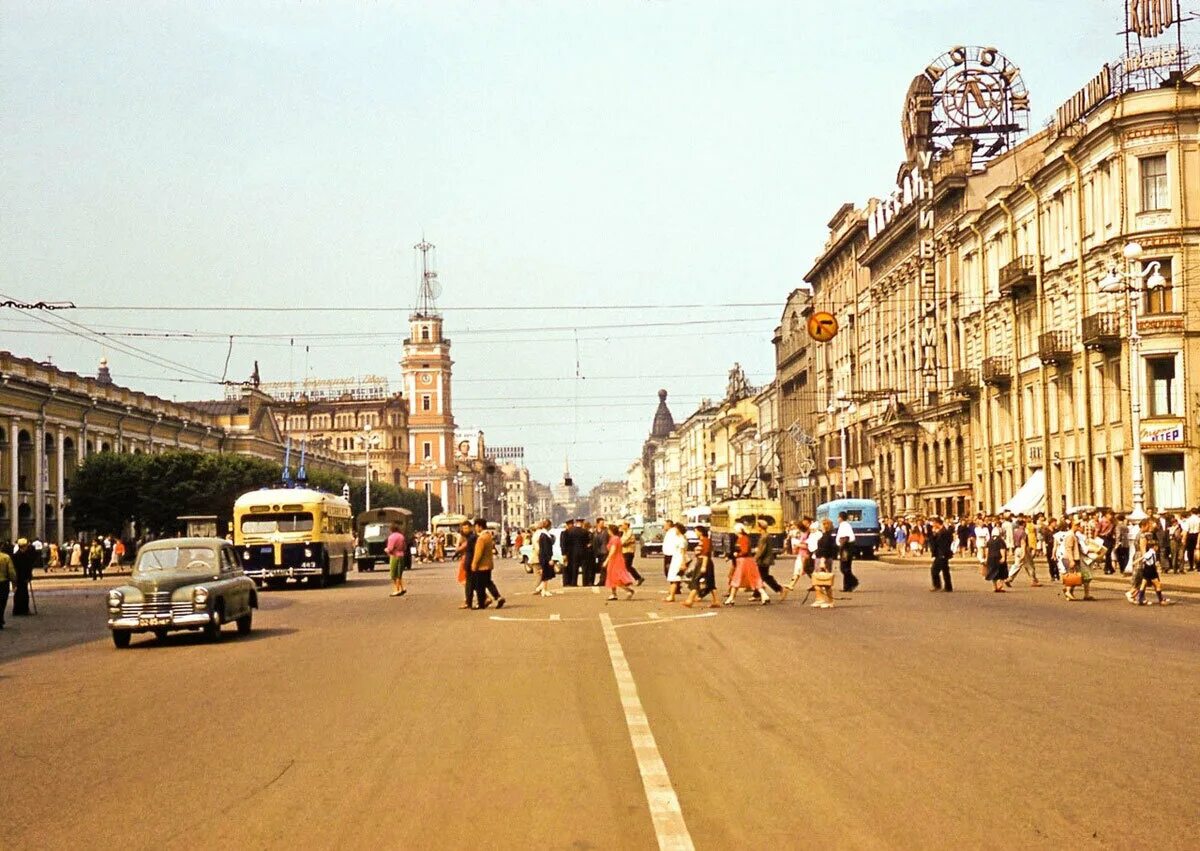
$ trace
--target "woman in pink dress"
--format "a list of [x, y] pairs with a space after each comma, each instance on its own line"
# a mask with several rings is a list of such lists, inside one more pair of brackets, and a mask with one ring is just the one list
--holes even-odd
[[730, 579], [730, 592], [728, 597], [725, 601], [725, 605], [730, 606], [734, 605], [738, 590], [745, 589], [753, 591], [762, 589], [763, 584], [760, 572], [751, 552], [751, 542], [743, 524], [739, 523], [734, 527], [737, 534], [734, 550], [734, 567]]
[[615, 525], [608, 525], [609, 536], [607, 546], [607, 555], [605, 565], [605, 586], [611, 590], [608, 600], [617, 600], [616, 589], [620, 587], [626, 590], [630, 600], [634, 595], [634, 579], [627, 568], [622, 550], [622, 543], [620, 531]]

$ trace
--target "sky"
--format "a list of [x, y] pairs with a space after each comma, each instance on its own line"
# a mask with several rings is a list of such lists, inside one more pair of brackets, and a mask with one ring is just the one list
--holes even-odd
[[258, 360], [264, 382], [383, 374], [399, 390], [399, 360], [418, 281], [416, 242], [433, 242], [454, 366], [454, 413], [460, 430], [483, 430], [490, 445], [522, 445], [535, 479], [559, 480], [566, 458], [581, 488], [623, 476], [649, 430], [661, 387], [678, 422], [705, 397], [720, 398], [735, 361], [756, 385], [773, 379], [772, 335], [784, 303], [820, 251], [836, 209], [890, 192], [903, 157], [899, 119], [909, 80], [955, 44], [995, 46], [1022, 70], [1036, 128], [1122, 48], [1120, 0], [922, 0], [811, 2], [751, 0], [431, 0], [427, 2], [95, 2], [3, 1], [0, 13], [0, 299], [73, 301], [77, 309], [38, 317], [0, 309], [0, 348], [88, 375], [107, 356], [116, 382], [173, 400], [220, 398], [222, 378], [244, 380]]

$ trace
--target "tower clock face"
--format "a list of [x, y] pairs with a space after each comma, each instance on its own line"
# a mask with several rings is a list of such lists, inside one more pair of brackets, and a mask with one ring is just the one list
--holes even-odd
[[432, 383], [432, 376], [428, 373], [423, 373], [420, 377], [421, 383], [427, 385]]

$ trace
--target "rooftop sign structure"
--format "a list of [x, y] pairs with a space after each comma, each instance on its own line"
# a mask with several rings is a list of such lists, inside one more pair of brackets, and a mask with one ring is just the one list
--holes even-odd
[[993, 47], [956, 46], [934, 60], [911, 83], [902, 118], [902, 130], [909, 162], [914, 162], [919, 151], [947, 152], [957, 138], [970, 137], [975, 141], [974, 162], [980, 166], [1011, 147], [1017, 138], [1027, 131], [1030, 100], [1018, 67]]

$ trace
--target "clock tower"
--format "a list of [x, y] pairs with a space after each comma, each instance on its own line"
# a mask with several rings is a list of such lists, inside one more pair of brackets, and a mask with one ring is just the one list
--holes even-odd
[[405, 392], [409, 401], [409, 447], [408, 486], [418, 490], [428, 490], [440, 499], [446, 513], [458, 513], [452, 482], [455, 468], [454, 444], [455, 424], [452, 410], [450, 341], [443, 336], [443, 319], [436, 306], [441, 286], [432, 264], [433, 245], [423, 240], [413, 248], [421, 252], [422, 272], [415, 309], [409, 316], [410, 329], [408, 337], [404, 342], [401, 366]]

